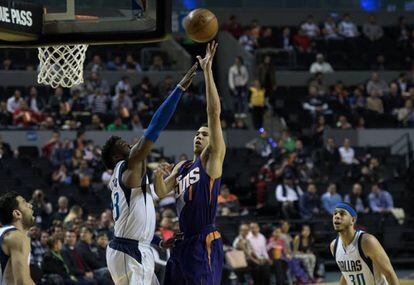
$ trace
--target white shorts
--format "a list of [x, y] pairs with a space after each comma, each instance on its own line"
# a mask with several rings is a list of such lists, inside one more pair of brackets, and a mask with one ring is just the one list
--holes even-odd
[[120, 238], [114, 238], [107, 248], [106, 255], [108, 268], [115, 285], [158, 285], [159, 283], [154, 272], [154, 257], [149, 244], [140, 244], [136, 241]]

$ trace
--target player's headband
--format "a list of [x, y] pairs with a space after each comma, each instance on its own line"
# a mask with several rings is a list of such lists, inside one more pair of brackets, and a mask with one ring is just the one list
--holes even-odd
[[357, 217], [357, 213], [355, 209], [351, 206], [348, 204], [344, 203], [340, 202], [342, 203], [338, 203], [335, 207], [335, 208], [339, 208], [344, 209], [349, 212], [349, 214], [353, 217]]

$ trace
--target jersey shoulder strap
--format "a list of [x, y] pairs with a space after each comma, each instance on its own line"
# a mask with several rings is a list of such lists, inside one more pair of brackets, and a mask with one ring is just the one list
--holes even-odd
[[365, 233], [366, 232], [361, 231], [358, 238], [358, 250], [359, 254], [364, 261], [368, 266], [373, 274], [374, 274], [373, 268], [373, 264], [371, 259], [365, 255], [365, 254], [362, 247], [362, 238]]
[[338, 235], [335, 240], [334, 243], [333, 255], [335, 260], [336, 260], [336, 255], [338, 244], [339, 239], [339, 235]]

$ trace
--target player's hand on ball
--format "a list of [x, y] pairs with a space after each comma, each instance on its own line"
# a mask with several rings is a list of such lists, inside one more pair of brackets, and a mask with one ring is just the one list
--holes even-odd
[[205, 57], [203, 59], [201, 56], [197, 56], [197, 58], [200, 64], [200, 67], [204, 70], [206, 70], [211, 69], [214, 56], [216, 52], [218, 45], [219, 44], [214, 41], [212, 42], [207, 44], [206, 53]]
[[183, 238], [183, 233], [175, 233], [172, 237], [165, 241], [162, 241], [160, 245], [163, 249], [167, 249], [172, 248], [175, 246], [175, 242], [178, 240], [182, 240]]
[[179, 85], [185, 90], [183, 91], [187, 90], [190, 85], [191, 85], [192, 81], [196, 75], [196, 71], [198, 67], [198, 63], [195, 63], [187, 72], [179, 83]]

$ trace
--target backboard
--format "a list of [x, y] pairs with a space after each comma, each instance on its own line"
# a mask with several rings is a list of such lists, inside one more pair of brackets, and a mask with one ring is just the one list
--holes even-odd
[[28, 2], [17, 0], [0, 0], [0, 47], [34, 47], [41, 46], [79, 44], [83, 43], [92, 44], [136, 43], [163, 39], [171, 30], [171, 0], [35, 0], [24, 0]]

